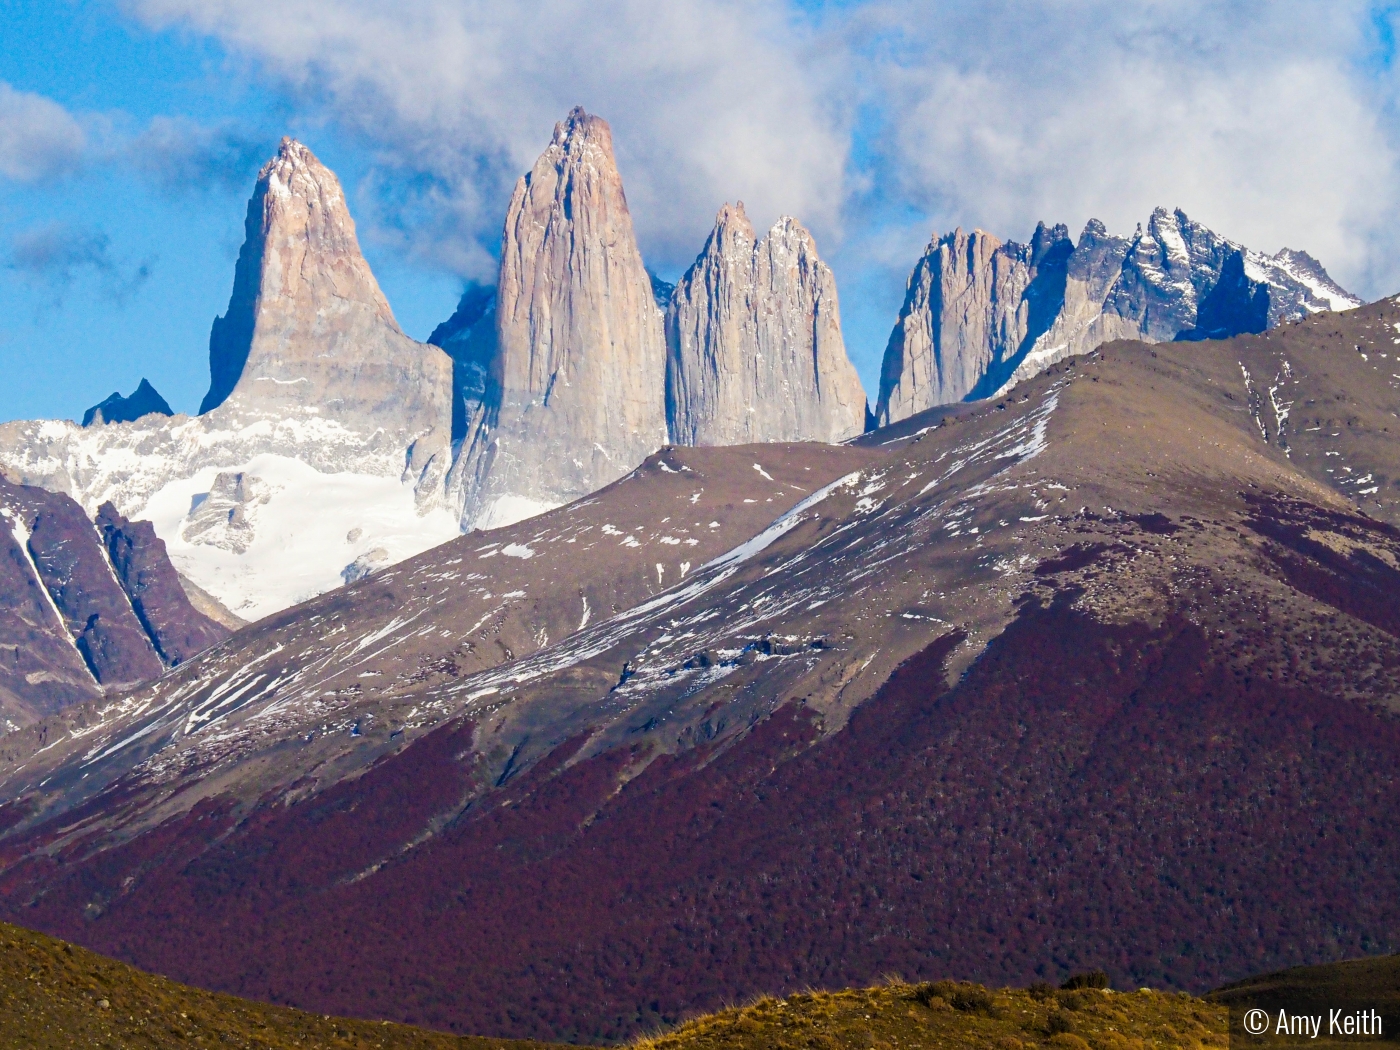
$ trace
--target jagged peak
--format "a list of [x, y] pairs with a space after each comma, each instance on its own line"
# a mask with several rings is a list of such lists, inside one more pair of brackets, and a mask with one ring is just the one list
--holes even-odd
[[1080, 242], [1082, 242], [1087, 238], [1091, 240], [1102, 238], [1108, 236], [1107, 226], [1103, 221], [1096, 218], [1090, 218], [1087, 222], [1081, 234]]
[[[263, 165], [258, 176], [259, 185], [280, 196], [307, 195], [314, 188], [315, 195], [343, 202], [343, 193], [336, 175], [321, 162], [311, 149], [293, 137], [284, 136], [281, 140], [276, 154]], [[297, 186], [299, 179], [306, 179], [310, 185]]]
[[756, 239], [756, 234], [744, 207], [744, 203], [740, 200], [732, 205], [727, 202], [722, 206], [717, 214], [714, 228], [716, 233], [730, 233], [738, 235], [751, 242]]
[[783, 215], [778, 218], [765, 234], [765, 238], [779, 237], [785, 239], [797, 239], [809, 241], [813, 241], [811, 233], [799, 219], [789, 215]]
[[591, 149], [604, 153], [611, 164], [613, 156], [613, 145], [610, 125], [604, 118], [587, 112], [582, 106], [574, 106], [564, 120], [556, 123], [550, 149], [561, 151], [567, 155], [585, 152]]

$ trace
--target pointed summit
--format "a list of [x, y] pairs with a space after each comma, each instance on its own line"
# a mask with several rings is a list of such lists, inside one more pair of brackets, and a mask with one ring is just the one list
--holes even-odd
[[464, 524], [499, 525], [595, 491], [629, 471], [666, 441], [664, 393], [665, 351], [662, 316], [640, 254], [606, 122], [577, 107], [555, 127], [551, 143], [516, 186], [505, 221], [497, 296], [498, 347], [489, 394], [454, 482], [464, 489]]
[[214, 322], [210, 340], [211, 387], [201, 406], [201, 414], [223, 406], [243, 414], [281, 418], [307, 411], [368, 433], [381, 428], [388, 438], [407, 440], [439, 427], [445, 436], [450, 425], [451, 367], [446, 354], [405, 337], [361, 252], [340, 182], [305, 145], [284, 137], [276, 156], [261, 169], [245, 222], [245, 241], [237, 262], [228, 312]]
[[783, 217], [758, 242], [741, 202], [723, 205], [702, 253], [676, 286], [667, 314], [667, 405], [671, 439], [681, 445], [722, 445], [774, 441], [841, 441], [861, 433], [865, 424], [866, 395], [844, 349], [834, 275], [820, 258], [812, 236], [795, 218]]
[[136, 390], [129, 396], [123, 398], [117, 390], [103, 401], [87, 410], [81, 423], [85, 427], [110, 423], [133, 422], [151, 413], [167, 416], [174, 415], [171, 407], [146, 378], [142, 378]]

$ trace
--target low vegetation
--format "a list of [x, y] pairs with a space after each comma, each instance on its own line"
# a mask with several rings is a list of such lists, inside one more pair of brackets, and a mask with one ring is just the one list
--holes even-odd
[[892, 981], [883, 986], [860, 990], [803, 993], [780, 999], [769, 998], [688, 1022], [669, 1032], [633, 1043], [634, 1050], [810, 1050], [914, 1050], [920, 1048], [1015, 1050], [1152, 1050], [1222, 1048], [1228, 1046], [1226, 1007], [1190, 996], [1152, 991], [1114, 992], [1091, 981], [1074, 988], [989, 989], [980, 985], [947, 981], [914, 984]]
[[546, 1044], [519, 1041], [457, 1037], [403, 1025], [328, 1017], [200, 990], [141, 971], [67, 943], [0, 922], [0, 1046], [42, 1050], [117, 1048], [121, 1050], [162, 1050], [169, 1047], [210, 1047], [317, 1050], [536, 1050]]

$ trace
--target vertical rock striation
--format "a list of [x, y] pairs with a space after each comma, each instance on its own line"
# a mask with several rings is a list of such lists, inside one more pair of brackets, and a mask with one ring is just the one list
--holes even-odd
[[445, 445], [451, 418], [451, 361], [440, 351], [404, 336], [362, 254], [338, 179], [303, 144], [288, 138], [261, 171], [249, 208], [228, 311], [214, 322], [210, 339], [211, 386], [199, 410], [204, 414], [222, 406], [241, 415], [279, 419], [315, 415], [367, 434], [382, 429], [385, 442], [407, 444], [428, 433], [439, 432]]
[[703, 251], [670, 295], [666, 319], [667, 345], [666, 405], [671, 441], [689, 445], [721, 445], [774, 441], [842, 441], [864, 431], [866, 394], [844, 348], [834, 274], [821, 260], [811, 235], [794, 218], [783, 217], [758, 241], [741, 203], [723, 206]]
[[622, 476], [665, 442], [665, 346], [661, 314], [637, 245], [607, 122], [576, 107], [555, 129], [552, 142], [515, 188], [506, 217], [496, 300], [497, 344], [485, 402], [469, 430], [451, 485], [462, 493], [464, 526], [493, 527], [585, 495]]
[[16, 498], [23, 490], [0, 479], [0, 734], [100, 694], [100, 689], [67, 632], [67, 626], [41, 582], [28, 549], [28, 515], [24, 504]]
[[131, 522], [121, 515], [110, 502], [100, 508], [96, 524], [111, 565], [136, 615], [166, 666], [175, 666], [227, 637], [231, 631], [197, 611], [186, 594], [177, 574], [167, 555], [165, 545], [148, 521]]
[[982, 396], [988, 387], [1009, 375], [1019, 357], [1060, 313], [1065, 299], [1066, 264], [1073, 246], [1064, 227], [1039, 225], [1030, 246], [1002, 242], [980, 229], [968, 234], [960, 229], [932, 241], [909, 278], [905, 300], [884, 356], [876, 418], [882, 426], [934, 406]]
[[96, 682], [106, 687], [128, 686], [156, 677], [165, 670], [105, 555], [96, 530], [79, 505], [68, 496], [0, 481], [0, 499], [12, 536], [20, 543], [31, 570], [48, 596], [52, 610]]
[[991, 396], [1069, 356], [1087, 353], [1113, 339], [1141, 339], [1149, 342], [1229, 337], [1323, 310], [1345, 310], [1361, 302], [1336, 284], [1310, 255], [1285, 249], [1271, 256], [1242, 247], [1189, 218], [1183, 211], [1158, 208], [1131, 238], [1110, 234], [1103, 223], [1092, 219], [1074, 244], [1064, 227], [1039, 225], [1030, 245], [1004, 244], [978, 230], [968, 237], [960, 230], [933, 241], [910, 277], [906, 298], [883, 361], [877, 420], [881, 426], [938, 405]]
[[230, 631], [194, 610], [151, 523], [127, 521], [110, 503], [103, 506], [95, 527], [72, 497], [35, 487], [13, 484], [0, 475], [0, 734], [6, 731], [5, 718], [23, 724], [112, 689], [128, 687], [153, 678], [229, 635]]

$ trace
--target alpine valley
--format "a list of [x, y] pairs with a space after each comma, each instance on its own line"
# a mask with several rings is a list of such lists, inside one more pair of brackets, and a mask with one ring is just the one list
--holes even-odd
[[[151, 382], [95, 405], [82, 425], [52, 420], [0, 426], [0, 918], [197, 987], [327, 1015], [397, 1021], [477, 1036], [615, 1043], [753, 997], [871, 984], [885, 975], [1023, 985], [1102, 967], [1117, 985], [1198, 992], [1262, 972], [1400, 949], [1400, 346], [1400, 297], [1362, 305], [1301, 250], [1265, 255], [1161, 208], [1132, 237], [1041, 224], [1026, 245], [959, 230], [934, 238], [911, 272], [872, 408], [844, 349], [835, 277], [795, 217], [756, 232], [740, 202], [724, 203], [695, 263], [671, 287], [645, 267], [605, 121], [576, 108], [514, 189], [505, 218], [497, 287], [472, 286], [426, 345], [405, 337], [361, 254], [339, 182], [303, 144], [287, 139], [258, 176], [229, 305], [210, 333], [210, 389], [198, 416], [172, 415]], [[1141, 1008], [1184, 1025], [1207, 1014], [1165, 996]], [[723, 1015], [740, 1035], [744, 1016], [774, 1024], [771, 1002]], [[910, 990], [869, 994], [903, 1016]], [[55, 960], [48, 941], [14, 941]]]

